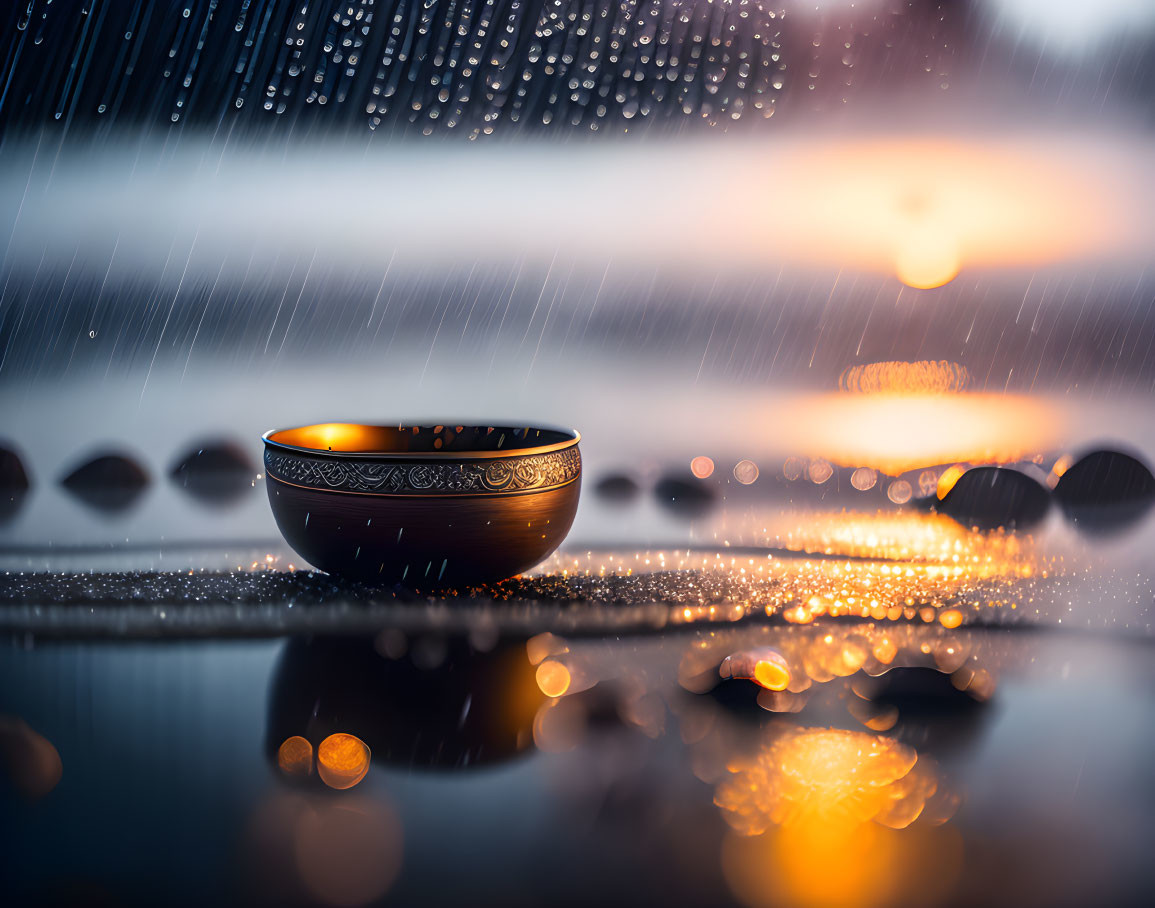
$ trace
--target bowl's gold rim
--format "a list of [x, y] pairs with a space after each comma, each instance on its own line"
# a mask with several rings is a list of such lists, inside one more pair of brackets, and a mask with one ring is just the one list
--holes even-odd
[[[261, 437], [266, 446], [308, 455], [338, 459], [378, 459], [407, 461], [418, 460], [438, 460], [457, 461], [490, 460], [550, 453], [577, 446], [581, 440], [580, 433], [575, 429], [553, 426], [533, 425], [524, 427], [530, 431], [546, 431], [566, 434], [573, 437], [553, 444], [492, 451], [463, 452], [457, 451], [410, 452], [393, 451], [357, 452], [343, 452], [296, 446], [275, 440], [271, 437], [282, 432], [298, 431], [327, 423], [321, 423], [267, 430]], [[426, 425], [458, 425], [476, 427], [480, 424], [449, 420]], [[395, 425], [349, 423], [373, 428], [392, 429]], [[413, 423], [400, 422], [396, 424], [398, 428], [412, 427]], [[500, 421], [493, 422], [500, 425]]]

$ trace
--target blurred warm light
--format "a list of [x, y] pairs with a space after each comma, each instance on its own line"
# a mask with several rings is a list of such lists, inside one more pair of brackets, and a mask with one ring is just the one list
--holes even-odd
[[733, 469], [733, 477], [740, 483], [744, 485], [749, 485], [756, 481], [759, 475], [759, 470], [756, 464], [748, 459], [745, 459], [738, 462]]
[[307, 890], [322, 903], [350, 908], [376, 902], [387, 892], [396, 878], [402, 863], [402, 827], [394, 811], [378, 800], [359, 798], [353, 801], [318, 801], [300, 812], [296, 819], [293, 842], [296, 869]]
[[[768, 539], [792, 551], [920, 563], [939, 563], [952, 568], [969, 564], [982, 568], [984, 576], [997, 576], [1005, 572], [1018, 576], [1029, 576], [1033, 552], [1028, 537], [1002, 533], [980, 533], [962, 526], [945, 515], [914, 512], [845, 512], [827, 511], [801, 514], [784, 513], [766, 528]], [[893, 571], [902, 573], [915, 565], [894, 564]]]
[[[668, 604], [668, 620], [674, 624], [735, 622], [756, 613], [780, 616], [791, 624], [806, 624], [825, 617], [853, 617], [895, 622], [913, 620], [929, 608], [932, 621], [936, 608], [963, 607], [969, 617], [981, 607], [1021, 608], [1035, 601], [1040, 589], [1035, 583], [1064, 574], [1062, 560], [1040, 554], [1031, 535], [1002, 532], [984, 533], [965, 527], [945, 515], [912, 510], [900, 512], [888, 510], [874, 512], [762, 513], [738, 521], [743, 544], [768, 548], [764, 555], [736, 554], [727, 539], [717, 550], [662, 550], [628, 553], [596, 551], [555, 557], [537, 568], [544, 573], [563, 572], [570, 577], [602, 577], [656, 571], [696, 571], [702, 576], [690, 596]], [[596, 675], [582, 676], [581, 690], [596, 683]], [[798, 554], [782, 557], [772, 551], [776, 548]]]
[[888, 737], [866, 733], [834, 729], [792, 729], [775, 736], [749, 760], [734, 762], [730, 775], [716, 788], [715, 801], [732, 827], [746, 835], [760, 835], [772, 826], [800, 826], [816, 822], [853, 829], [870, 820], [894, 828], [905, 828], [919, 816], [927, 799], [936, 793], [938, 784], [934, 769], [925, 763], [920, 765], [917, 751]]
[[278, 767], [286, 775], [293, 777], [306, 777], [311, 775], [313, 771], [313, 748], [308, 740], [300, 736], [291, 736], [284, 741], [278, 749], [277, 756]]
[[[1119, 156], [1118, 149], [1099, 149], [1077, 141], [1049, 142], [1043, 137], [1005, 137], [996, 142], [910, 135], [799, 145], [786, 151], [780, 165], [788, 168], [791, 178], [787, 188], [776, 182], [772, 206], [791, 226], [778, 253], [796, 260], [891, 272], [913, 287], [934, 287], [951, 280], [962, 268], [1029, 267], [1102, 255], [1135, 245], [1127, 230], [1139, 214], [1134, 202], [1125, 195], [1125, 184], [1114, 176], [1120, 171], [1104, 160]], [[1098, 157], [1101, 166], [1088, 164]]]
[[839, 389], [850, 393], [869, 394], [893, 393], [898, 394], [946, 394], [965, 390], [970, 381], [970, 375], [967, 369], [960, 364], [944, 360], [934, 361], [885, 361], [851, 366], [844, 370], [839, 379]]
[[1045, 480], [1048, 487], [1053, 489], [1057, 486], [1058, 482], [1075, 461], [1074, 455], [1066, 454], [1059, 457], [1053, 465]]
[[899, 831], [870, 823], [854, 828], [816, 824], [805, 824], [751, 838], [730, 832], [723, 841], [722, 864], [726, 881], [739, 900], [752, 908], [877, 908], [898, 904], [932, 906], [948, 898], [957, 882], [963, 861], [962, 837], [951, 827], [919, 827]]
[[967, 468], [965, 466], [956, 464], [948, 468], [939, 478], [936, 484], [935, 494], [940, 501], [946, 496], [965, 472]]
[[887, 497], [895, 504], [904, 504], [910, 501], [914, 492], [909, 482], [905, 480], [899, 479], [890, 483], [887, 490]]
[[865, 394], [804, 395], [774, 411], [775, 420], [791, 424], [799, 446], [810, 456], [829, 459], [842, 466], [868, 467], [893, 475], [934, 464], [963, 461], [1005, 464], [1056, 446], [1062, 428], [1057, 414], [1044, 400], [1023, 396], [982, 393], [944, 394], [896, 393]]
[[553, 698], [561, 697], [568, 691], [571, 681], [571, 676], [567, 667], [560, 662], [552, 659], [547, 659], [537, 667], [536, 678], [539, 689], [547, 696]]
[[704, 455], [700, 455], [693, 458], [690, 463], [691, 472], [696, 478], [703, 479], [710, 477], [713, 473], [715, 468], [714, 460]]
[[[940, 829], [909, 828], [940, 791], [936, 768], [911, 748], [885, 736], [843, 730], [795, 728], [772, 734], [753, 757], [730, 761], [729, 774], [715, 787], [715, 802], [737, 835], [729, 835], [723, 845], [723, 869], [729, 885], [741, 900], [752, 906], [787, 905], [875, 906], [893, 902], [930, 903], [951, 886], [960, 866], [957, 835]], [[955, 801], [945, 795], [939, 797], [948, 807], [933, 810], [935, 823], [946, 820]]]
[[754, 678], [761, 686], [769, 690], [778, 691], [785, 690], [791, 679], [789, 668], [784, 662], [771, 659], [761, 659], [754, 666]]
[[871, 468], [861, 467], [853, 471], [851, 478], [851, 485], [856, 489], [860, 491], [867, 491], [873, 488], [877, 482], [877, 472]]
[[548, 632], [544, 632], [530, 638], [526, 644], [528, 660], [533, 665], [538, 665], [549, 656], [561, 654], [568, 652], [568, 645], [563, 638]]
[[773, 588], [783, 603], [783, 616], [792, 623], [807, 623], [825, 615], [883, 619], [913, 618], [916, 605], [942, 607], [965, 596], [984, 601], [1001, 601], [1008, 586], [1032, 577], [1040, 570], [1030, 538], [1006, 533], [985, 534], [963, 527], [944, 515], [908, 512], [867, 514], [832, 512], [802, 515], [781, 515], [778, 527], [766, 527], [767, 541], [797, 552], [854, 557], [854, 561], [779, 562], [765, 576], [778, 582]]
[[808, 468], [808, 475], [811, 481], [816, 484], [822, 484], [829, 480], [833, 474], [833, 468], [827, 461], [819, 459], [812, 462]]
[[386, 449], [378, 432], [374, 432], [372, 427], [357, 424], [327, 423], [280, 431], [272, 435], [272, 440], [289, 445], [316, 450], [333, 450], [343, 452], [361, 452]]
[[752, 680], [765, 689], [773, 691], [782, 691], [786, 689], [791, 680], [791, 672], [787, 662], [780, 653], [768, 647], [763, 647], [752, 650], [736, 652], [728, 655], [719, 668], [720, 677]]
[[331, 788], [342, 790], [354, 787], [364, 779], [369, 770], [371, 754], [366, 744], [354, 735], [343, 733], [335, 733], [324, 739], [317, 749], [317, 770], [323, 782]]
[[914, 289], [930, 289], [947, 283], [957, 276], [960, 266], [957, 244], [947, 236], [929, 231], [914, 233], [901, 242], [895, 260], [895, 272], [900, 281]]

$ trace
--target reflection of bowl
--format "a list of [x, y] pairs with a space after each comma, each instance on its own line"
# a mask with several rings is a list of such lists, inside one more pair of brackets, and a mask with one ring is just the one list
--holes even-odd
[[418, 668], [416, 651], [392, 658], [377, 651], [371, 638], [320, 637], [291, 639], [284, 646], [272, 678], [265, 741], [266, 756], [273, 765], [278, 764], [278, 749], [290, 736], [302, 736], [315, 749], [329, 736], [339, 732], [357, 736], [369, 749], [373, 763], [435, 769], [461, 769], [504, 762], [533, 747], [533, 719], [544, 698], [535, 680], [535, 668], [527, 658], [524, 640], [501, 640], [490, 652], [477, 652], [464, 637], [441, 639], [443, 658], [437, 666]]
[[270, 502], [280, 530], [295, 551], [321, 570], [370, 582], [424, 586], [482, 583], [506, 578], [535, 565], [555, 550], [571, 527], [579, 498], [581, 462], [576, 431], [494, 426], [374, 426], [354, 424], [323, 424], [266, 433], [264, 458]]

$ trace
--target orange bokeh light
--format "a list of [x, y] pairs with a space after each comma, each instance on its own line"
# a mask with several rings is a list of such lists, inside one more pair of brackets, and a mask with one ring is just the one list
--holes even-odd
[[317, 763], [318, 773], [325, 784], [334, 789], [342, 790], [354, 787], [363, 780], [369, 769], [371, 754], [366, 744], [354, 735], [343, 733], [335, 733], [322, 741], [317, 750]]
[[548, 658], [539, 665], [536, 674], [537, 683], [541, 691], [548, 697], [555, 698], [563, 696], [570, 687], [571, 679], [571, 673], [563, 663]]
[[691, 461], [690, 468], [692, 473], [696, 478], [703, 479], [710, 477], [713, 473], [715, 468], [714, 460], [704, 455], [694, 457]]
[[300, 736], [290, 736], [280, 746], [277, 753], [278, 766], [285, 775], [293, 777], [309, 777], [313, 771], [313, 748], [308, 740]]

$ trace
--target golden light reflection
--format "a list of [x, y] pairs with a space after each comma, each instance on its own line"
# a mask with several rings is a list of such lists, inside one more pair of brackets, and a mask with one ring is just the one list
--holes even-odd
[[[717, 551], [663, 550], [632, 553], [589, 551], [581, 555], [556, 556], [537, 570], [569, 577], [599, 578], [653, 572], [695, 572], [701, 576], [680, 598], [669, 601], [668, 620], [674, 624], [737, 622], [754, 614], [783, 617], [789, 623], [806, 624], [824, 617], [852, 617], [891, 621], [935, 621], [937, 609], [956, 607], [968, 622], [988, 608], [1018, 609], [1029, 604], [1040, 589], [1033, 581], [1060, 577], [1065, 569], [1061, 558], [1045, 558], [1036, 550], [1032, 536], [1004, 532], [980, 533], [937, 513], [881, 511], [761, 514], [756, 524], [743, 516], [737, 529], [742, 545], [767, 547], [766, 554], [734, 554], [723, 538]], [[785, 549], [794, 554], [784, 557], [772, 549]]]
[[746, 835], [759, 835], [771, 827], [819, 822], [853, 828], [871, 820], [893, 828], [905, 828], [919, 816], [927, 799], [936, 793], [938, 785], [933, 769], [920, 765], [917, 751], [890, 738], [861, 732], [832, 729], [791, 729], [775, 737], [751, 759], [732, 764], [730, 777], [719, 783], [714, 798], [730, 826]]
[[894, 476], [907, 471], [942, 463], [964, 462], [1009, 463], [1057, 446], [1064, 428], [1057, 408], [1038, 398], [1019, 395], [983, 393], [949, 394], [889, 391], [885, 393], [801, 395], [775, 411], [775, 418], [791, 425], [799, 453], [832, 461], [842, 466], [869, 467]]
[[742, 651], [728, 655], [718, 669], [720, 677], [752, 680], [767, 690], [782, 691], [786, 689], [792, 677], [788, 663], [780, 653], [768, 647], [763, 647], [752, 650]]
[[313, 748], [308, 740], [300, 736], [290, 736], [278, 747], [277, 758], [278, 767], [286, 776], [302, 778], [310, 776], [313, 771]]
[[727, 776], [716, 785], [714, 801], [735, 833], [726, 837], [723, 848], [723, 868], [727, 881], [739, 899], [753, 906], [774, 904], [868, 906], [886, 904], [900, 894], [927, 903], [950, 887], [962, 862], [957, 835], [938, 829], [908, 829], [925, 811], [932, 816], [927, 823], [940, 824], [948, 819], [956, 801], [940, 784], [936, 767], [912, 748], [884, 736], [836, 729], [795, 728], [771, 733], [752, 756], [731, 761]]
[[317, 749], [317, 770], [323, 782], [332, 789], [343, 790], [352, 788], [361, 782], [368, 773], [371, 755], [368, 746], [356, 736], [345, 733], [335, 733], [324, 739]]
[[[942, 515], [913, 513], [867, 515], [843, 514], [815, 514], [777, 536], [775, 541], [789, 549], [809, 553], [888, 561], [805, 562], [796, 566], [789, 589], [796, 594], [797, 603], [783, 612], [788, 621], [807, 623], [822, 615], [868, 617], [878, 619], [914, 618], [918, 607], [942, 608], [961, 598], [989, 598], [995, 590], [1034, 576], [1039, 568], [1031, 539], [1007, 533], [984, 534], [969, 530]], [[959, 624], [966, 618], [961, 610]]]
[[854, 829], [818, 824], [802, 825], [751, 838], [730, 832], [723, 841], [722, 864], [726, 881], [738, 899], [752, 908], [875, 908], [899, 904], [930, 906], [949, 898], [964, 862], [962, 836], [949, 826], [894, 830], [870, 822]]
[[845, 392], [861, 394], [945, 394], [964, 391], [970, 382], [970, 375], [967, 369], [960, 364], [945, 360], [925, 361], [886, 361], [855, 365], [845, 369], [839, 379], [839, 389]]

